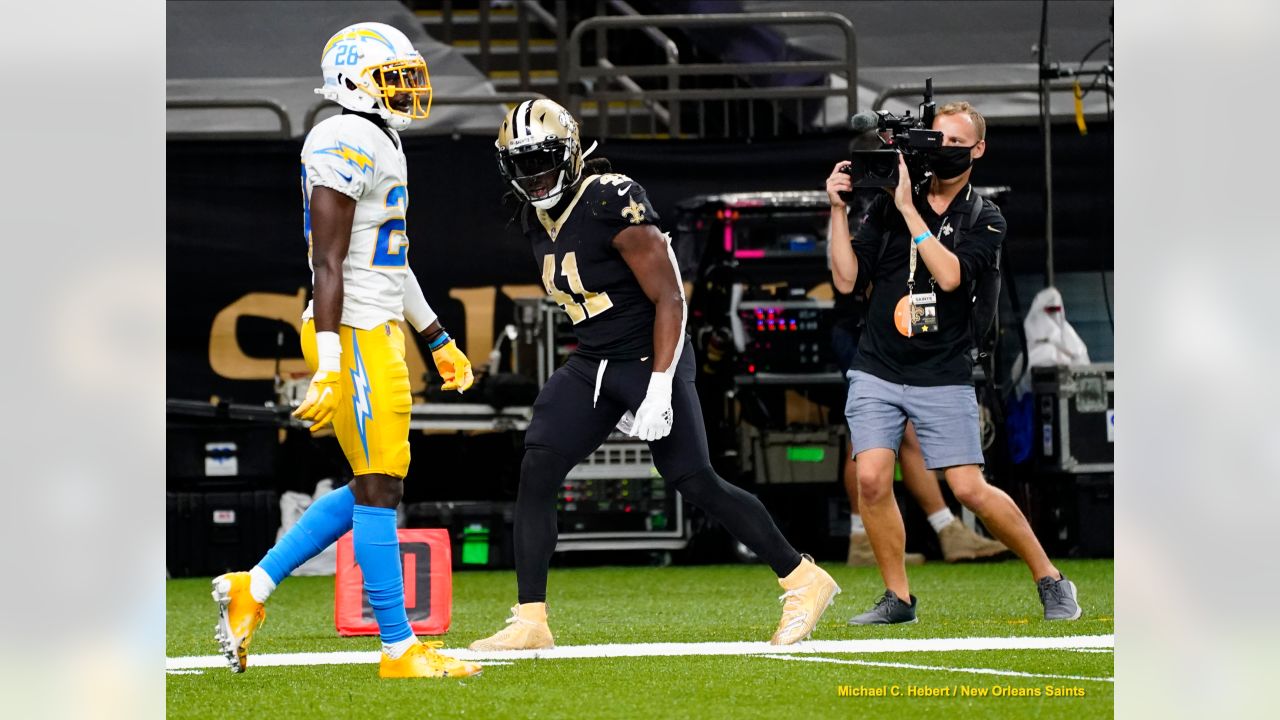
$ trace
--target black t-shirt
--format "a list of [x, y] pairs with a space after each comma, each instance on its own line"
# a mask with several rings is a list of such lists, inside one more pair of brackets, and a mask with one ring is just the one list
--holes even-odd
[[935, 236], [959, 258], [962, 280], [955, 291], [944, 292], [937, 288], [923, 258], [917, 258], [914, 293], [936, 292], [938, 331], [907, 337], [897, 331], [893, 314], [900, 299], [906, 294], [911, 234], [888, 193], [873, 202], [852, 242], [858, 265], [858, 286], [869, 280], [873, 285], [866, 326], [852, 367], [893, 383], [919, 386], [972, 385], [972, 338], [970, 326], [972, 280], [993, 264], [1006, 231], [1005, 219], [993, 203], [984, 203], [968, 234], [957, 245], [956, 238], [966, 223], [976, 197], [971, 184], [962, 189], [942, 216], [934, 212], [927, 200], [928, 183], [922, 183], [914, 199], [917, 210]]
[[569, 316], [580, 345], [576, 351], [585, 357], [611, 359], [638, 359], [652, 354], [655, 308], [611, 240], [628, 226], [657, 223], [658, 217], [642, 186], [624, 175], [610, 174], [587, 176], [570, 199], [548, 212], [531, 210], [525, 228], [546, 289]]

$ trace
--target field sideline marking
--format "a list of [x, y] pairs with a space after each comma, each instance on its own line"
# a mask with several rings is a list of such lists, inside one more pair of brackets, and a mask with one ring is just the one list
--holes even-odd
[[951, 672], [1019, 677], [1057, 679], [1093, 681], [1114, 683], [1114, 677], [1079, 676], [1069, 675], [1030, 673], [1018, 671], [983, 668], [965, 668], [941, 666], [930, 666], [913, 664], [878, 661], [852, 660], [831, 658], [768, 654], [760, 657], [782, 660], [816, 662], [877, 667]]
[[[463, 649], [445, 649], [446, 653], [459, 659], [485, 661], [508, 660], [737, 655], [759, 655], [809, 653], [862, 653], [941, 652], [972, 650], [1012, 650], [1114, 648], [1114, 634], [1052, 637], [989, 637], [822, 640], [802, 642], [796, 645], [781, 647], [759, 642], [648, 643], [563, 646], [545, 650], [480, 652]], [[249, 662], [257, 667], [276, 666], [351, 664], [369, 664], [379, 662], [379, 651], [337, 651], [331, 652], [253, 654]], [[222, 667], [226, 662], [222, 655], [166, 657], [166, 670], [174, 670]]]

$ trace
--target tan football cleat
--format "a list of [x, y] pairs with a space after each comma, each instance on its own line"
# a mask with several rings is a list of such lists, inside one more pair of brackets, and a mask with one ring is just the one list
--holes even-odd
[[265, 619], [265, 607], [253, 598], [250, 592], [250, 574], [246, 572], [236, 572], [218, 576], [212, 580], [212, 596], [219, 608], [219, 620], [215, 628], [215, 636], [232, 672], [243, 673], [247, 666], [247, 652], [254, 633]]
[[548, 625], [546, 603], [525, 603], [512, 607], [512, 616], [506, 620], [507, 627], [492, 636], [473, 642], [468, 648], [474, 651], [491, 651], [541, 649], [554, 648], [554, 640]]
[[[865, 532], [852, 533], [849, 540], [849, 547], [846, 565], [853, 567], [877, 567], [878, 564], [868, 537]], [[925, 561], [924, 555], [919, 553], [904, 553], [904, 565], [922, 565]]]
[[952, 563], [957, 562], [995, 557], [1010, 552], [1009, 548], [996, 540], [983, 537], [967, 527], [957, 517], [937, 534], [945, 560]]
[[478, 663], [462, 661], [436, 651], [443, 646], [443, 641], [418, 642], [410, 648], [400, 657], [394, 660], [383, 652], [380, 659], [379, 677], [386, 679], [421, 678], [456, 678], [467, 677], [479, 674], [483, 670]]
[[785, 591], [780, 598], [784, 605], [781, 620], [770, 642], [774, 645], [789, 645], [809, 637], [824, 612], [833, 604], [835, 595], [842, 591], [831, 576], [815, 564], [810, 556], [802, 554], [802, 562], [792, 573], [778, 581]]

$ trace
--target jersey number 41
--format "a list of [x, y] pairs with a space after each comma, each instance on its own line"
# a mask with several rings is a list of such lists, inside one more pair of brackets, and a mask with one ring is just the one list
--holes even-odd
[[555, 284], [556, 259], [554, 254], [544, 254], [542, 276], [544, 286], [548, 293], [567, 313], [573, 324], [577, 324], [588, 317], [594, 317], [612, 308], [612, 303], [607, 293], [597, 293], [586, 290], [583, 286], [579, 271], [575, 252], [568, 252], [563, 257], [561, 273], [567, 280], [571, 290], [585, 300], [579, 304], [572, 295], [557, 288]]

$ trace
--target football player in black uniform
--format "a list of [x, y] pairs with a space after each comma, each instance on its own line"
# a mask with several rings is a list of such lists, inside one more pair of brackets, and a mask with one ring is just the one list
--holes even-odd
[[567, 109], [543, 98], [518, 104], [503, 121], [496, 144], [500, 171], [518, 198], [526, 201], [524, 225], [547, 292], [570, 315], [579, 347], [548, 381], [537, 398], [527, 433], [514, 522], [518, 601], [504, 630], [470, 645], [473, 650], [537, 649], [554, 646], [547, 622], [546, 593], [548, 566], [557, 541], [556, 494], [569, 471], [599, 446], [615, 428], [649, 443], [653, 461], [662, 477], [770, 565], [784, 590], [782, 618], [770, 642], [785, 646], [808, 636], [840, 589], [826, 572], [790, 546], [758, 499], [720, 478], [711, 467], [705, 430], [694, 383], [695, 366], [692, 348], [685, 334], [686, 300], [670, 239], [655, 226], [658, 217], [640, 184], [621, 174], [586, 174], [577, 123]]

